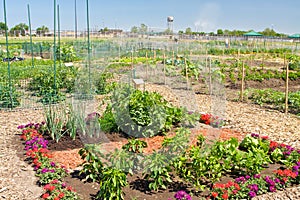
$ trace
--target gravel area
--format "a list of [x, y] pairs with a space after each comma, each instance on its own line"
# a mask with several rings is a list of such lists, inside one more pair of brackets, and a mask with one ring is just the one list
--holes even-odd
[[17, 144], [12, 140], [20, 139], [15, 136], [20, 133], [16, 126], [21, 124], [25, 124], [31, 122], [41, 122], [43, 118], [42, 110], [23, 110], [21, 111], [14, 111], [10, 112], [0, 111], [0, 199], [6, 200], [28, 200], [39, 199], [39, 197], [43, 192], [42, 188], [36, 185], [37, 179], [34, 172], [32, 167], [25, 162], [19, 157], [25, 152], [20, 152], [20, 146], [17, 147]]
[[[17, 151], [21, 148], [12, 144], [12, 140], [16, 140], [16, 136], [19, 132], [16, 127], [21, 124], [25, 124], [31, 122], [39, 122], [43, 121], [43, 110], [27, 110], [21, 110], [9, 112], [4, 111], [0, 111], [0, 199], [23, 200], [27, 200], [38, 199], [42, 193], [42, 189], [36, 185], [37, 178], [35, 177], [32, 167], [22, 160], [20, 156], [23, 152]], [[244, 132], [257, 133], [270, 136], [268, 137], [273, 140], [286, 143], [298, 148], [300, 148], [299, 137], [300, 139], [300, 119], [293, 115], [286, 115], [283, 113], [276, 111], [263, 109], [258, 106], [237, 102], [231, 102], [227, 101], [226, 104], [224, 117], [227, 122], [226, 127]], [[296, 187], [275, 193], [263, 195], [255, 198], [260, 200], [269, 199], [300, 199], [300, 187]], [[205, 112], [210, 112], [212, 103], [211, 99], [209, 95], [196, 95], [195, 97], [200, 111]]]

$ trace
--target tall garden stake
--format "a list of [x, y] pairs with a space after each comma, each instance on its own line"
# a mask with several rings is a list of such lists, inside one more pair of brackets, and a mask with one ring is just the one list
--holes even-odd
[[[6, 28], [5, 29], [5, 33], [6, 43], [7, 59], [7, 64], [8, 62], [7, 66], [8, 74], [9, 88], [10, 104], [10, 108], [13, 108], [13, 104], [12, 91], [12, 87], [10, 67], [9, 53], [8, 40], [8, 32], [7, 28]], [[7, 27], [7, 23], [6, 10], [6, 2], [7, 1], [3, 0], [4, 15], [5, 23], [5, 27], [6, 27]]]
[[30, 33], [30, 40], [31, 54], [31, 59], [32, 69], [34, 66], [34, 59], [33, 50], [32, 35], [31, 21], [30, 14], [30, 9], [29, 4], [27, 4], [28, 16], [29, 27]]

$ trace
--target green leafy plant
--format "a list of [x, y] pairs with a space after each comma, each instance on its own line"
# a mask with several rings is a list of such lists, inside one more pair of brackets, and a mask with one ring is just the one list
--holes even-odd
[[144, 141], [137, 139], [129, 139], [127, 143], [121, 147], [123, 148], [121, 149], [124, 149], [129, 152], [136, 153], [141, 153], [143, 152], [143, 148], [147, 147], [147, 143]]
[[167, 188], [167, 184], [172, 182], [171, 176], [170, 175], [171, 169], [169, 165], [169, 159], [166, 155], [158, 153], [159, 152], [155, 152], [151, 154], [146, 156], [143, 164], [144, 168], [143, 175], [144, 173], [144, 178], [151, 181], [151, 183], [149, 183], [149, 189], [157, 191], [159, 189], [165, 189]]
[[122, 188], [126, 186], [128, 184], [126, 174], [123, 172], [121, 170], [109, 167], [105, 167], [102, 172], [102, 175], [100, 181], [100, 189], [98, 193], [97, 194], [97, 198], [105, 200], [123, 200], [124, 198]]
[[57, 106], [51, 105], [47, 107], [45, 107], [45, 117], [46, 127], [46, 131], [50, 134], [51, 138], [57, 142], [67, 133], [67, 128], [66, 130], [65, 126], [67, 122], [67, 116], [66, 111], [63, 105]]
[[80, 174], [84, 174], [85, 175], [85, 179], [86, 181], [90, 180], [94, 182], [99, 182], [101, 178], [103, 171], [103, 164], [100, 158], [100, 157], [97, 156], [95, 152], [96, 150], [94, 145], [86, 145], [85, 147], [79, 150], [79, 154], [84, 161], [84, 162], [82, 165], [83, 169], [80, 172]]
[[20, 94], [16, 89], [14, 86], [10, 87], [7, 85], [1, 85], [0, 83], [0, 107], [7, 108], [14, 108], [20, 105]]

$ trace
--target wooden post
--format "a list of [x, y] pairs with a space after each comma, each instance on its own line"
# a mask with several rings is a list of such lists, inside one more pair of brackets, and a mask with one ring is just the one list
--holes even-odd
[[164, 78], [164, 85], [166, 85], [166, 69], [165, 62], [166, 64], [165, 51], [163, 54], [163, 64]]
[[172, 54], [172, 63], [173, 67], [175, 64], [174, 55], [175, 57], [174, 51], [173, 49]]
[[264, 52], [263, 54], [262, 63], [262, 71], [264, 68], [265, 56]]
[[188, 83], [188, 72], [187, 65], [186, 58], [184, 58], [185, 68], [186, 77], [187, 85], [187, 90], [189, 88]]
[[244, 80], [245, 74], [244, 61], [242, 63], [242, 77], [241, 81], [240, 96], [240, 100], [243, 101], [244, 87]]
[[211, 60], [209, 57], [209, 93], [211, 96], [212, 92], [212, 77], [211, 74], [212, 76], [211, 71]]
[[149, 66], [148, 55], [146, 51], [146, 80], [148, 80], [148, 68]]
[[289, 73], [289, 67], [288, 62], [286, 65], [286, 57], [283, 58], [285, 58], [284, 61], [286, 69], [286, 76], [285, 91], [285, 114], [289, 113], [288, 112], [288, 92], [289, 94], [288, 89]]

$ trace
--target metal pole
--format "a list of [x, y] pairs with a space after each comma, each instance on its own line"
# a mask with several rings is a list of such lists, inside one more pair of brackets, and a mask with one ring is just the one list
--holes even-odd
[[6, 2], [7, 1], [3, 0], [4, 8], [4, 12], [5, 26], [5, 30], [6, 44], [7, 58], [8, 66], [7, 70], [8, 68], [8, 73], [9, 89], [10, 101], [10, 105], [11, 109], [13, 107], [12, 90], [11, 76], [10, 72], [10, 68], [9, 53], [8, 42], [8, 38], [7, 25], [6, 8]]
[[29, 4], [27, 4], [28, 14], [29, 27], [30, 33], [30, 41], [31, 49], [31, 53], [32, 67], [34, 67], [34, 61], [33, 50], [32, 35], [31, 21], [30, 16], [30, 9]]
[[54, 67], [54, 90], [56, 94], [56, 0], [54, 0], [54, 39], [53, 43], [54, 43], [53, 49], [53, 53]]
[[75, 0], [75, 39], [77, 39], [77, 1]]
[[91, 52], [90, 43], [90, 37], [89, 22], [89, 7], [88, 0], [86, 0], [87, 20], [87, 29], [88, 45], [88, 66], [89, 84], [90, 90], [91, 88], [91, 78], [90, 63], [91, 59], [90, 56]]
[[60, 36], [60, 18], [59, 5], [57, 5], [57, 15], [58, 29], [58, 51], [59, 49], [58, 57], [59, 63], [61, 67], [61, 51]]

